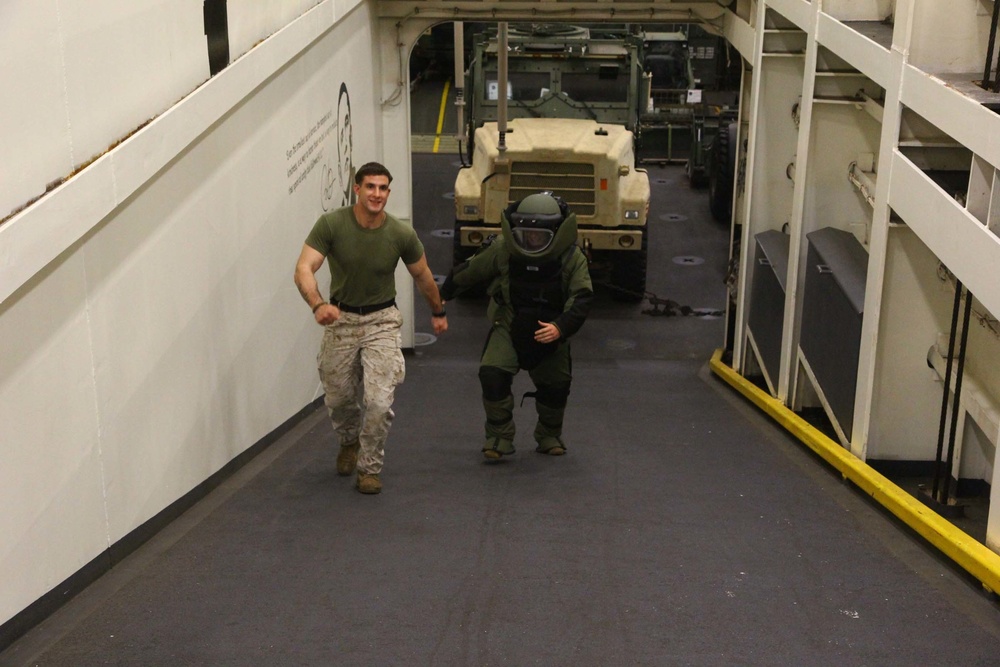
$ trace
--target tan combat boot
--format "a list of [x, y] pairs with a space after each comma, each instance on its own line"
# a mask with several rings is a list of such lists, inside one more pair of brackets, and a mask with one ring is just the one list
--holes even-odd
[[354, 473], [357, 461], [359, 449], [359, 442], [352, 445], [341, 445], [337, 460], [337, 473], [341, 476], [348, 476]]
[[357, 490], [364, 494], [376, 494], [380, 493], [382, 489], [382, 485], [377, 474], [364, 473], [359, 471], [357, 475], [356, 486]]

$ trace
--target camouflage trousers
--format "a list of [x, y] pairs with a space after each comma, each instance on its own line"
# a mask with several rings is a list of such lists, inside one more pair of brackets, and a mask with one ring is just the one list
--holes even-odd
[[324, 388], [326, 407], [341, 446], [360, 444], [357, 468], [361, 473], [380, 474], [384, 461], [384, 447], [394, 414], [391, 408], [396, 387], [404, 380], [405, 368], [401, 347], [401, 333], [402, 315], [397, 308], [391, 307], [370, 314], [362, 315], [344, 312], [336, 322], [326, 326], [320, 352], [317, 358], [320, 378]]

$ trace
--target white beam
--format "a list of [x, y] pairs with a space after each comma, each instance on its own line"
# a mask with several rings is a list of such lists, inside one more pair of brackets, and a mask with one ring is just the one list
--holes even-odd
[[1000, 292], [996, 288], [997, 283], [995, 267], [1000, 266], [1000, 240], [960, 204], [933, 184], [932, 180], [898, 151], [894, 151], [890, 179], [889, 204], [921, 239], [991, 313], [1000, 313]]
[[727, 12], [723, 18], [723, 35], [745, 60], [751, 63], [754, 62], [755, 34], [753, 28], [745, 21], [734, 14]]
[[816, 21], [816, 38], [818, 42], [838, 55], [859, 71], [863, 73], [884, 89], [890, 80], [890, 59], [888, 50], [870, 39], [826, 14], [820, 13]]
[[960, 91], [957, 85], [958, 80], [952, 77], [935, 76], [908, 64], [903, 71], [901, 94], [903, 104], [914, 111], [948, 135], [994, 166], [1000, 168], [1000, 116], [987, 108], [974, 98]]
[[806, 32], [812, 32], [815, 21], [816, 10], [814, 5], [806, 0], [769, 0], [768, 5], [785, 18], [793, 23], [802, 30]]

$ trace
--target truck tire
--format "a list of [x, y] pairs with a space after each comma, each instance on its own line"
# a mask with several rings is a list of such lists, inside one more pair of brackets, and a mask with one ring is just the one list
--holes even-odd
[[735, 167], [737, 123], [731, 122], [725, 130], [718, 133], [713, 141], [711, 165], [709, 176], [709, 201], [712, 215], [718, 222], [730, 222], [732, 217], [732, 198]]
[[623, 251], [614, 253], [610, 275], [610, 288], [612, 299], [617, 302], [636, 303], [641, 302], [645, 297], [647, 270], [648, 246], [648, 229], [643, 227], [642, 234], [641, 249], [637, 251]]
[[704, 165], [698, 166], [694, 164], [690, 158], [686, 164], [685, 168], [689, 179], [690, 186], [695, 189], [702, 189], [709, 185], [709, 178]]

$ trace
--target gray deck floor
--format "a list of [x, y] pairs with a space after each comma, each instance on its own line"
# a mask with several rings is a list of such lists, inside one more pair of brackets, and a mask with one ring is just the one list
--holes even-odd
[[[481, 460], [477, 360], [486, 330], [483, 303], [462, 300], [448, 305], [451, 331], [408, 357], [407, 378], [398, 395], [381, 496], [363, 497], [335, 473], [332, 432], [321, 410], [311, 415], [126, 560], [1, 655], [0, 665], [996, 665], [1000, 659], [1000, 610], [975, 583], [707, 372], [706, 360], [722, 341], [723, 319], [652, 317], [602, 296], [574, 343], [574, 381], [567, 421], [568, 456], [555, 458], [533, 453], [531, 401], [517, 411], [519, 452], [494, 466]], [[721, 308], [728, 231], [709, 220], [704, 194], [687, 190], [681, 168], [650, 168], [654, 190], [649, 290], [692, 307]], [[430, 232], [451, 227], [453, 156], [415, 155], [417, 225], [435, 271], [447, 271], [451, 241]], [[427, 307], [420, 303], [416, 330], [427, 331]], [[527, 377], [519, 376], [514, 389], [528, 390]], [[705, 259], [703, 263], [672, 261], [681, 256]]]

